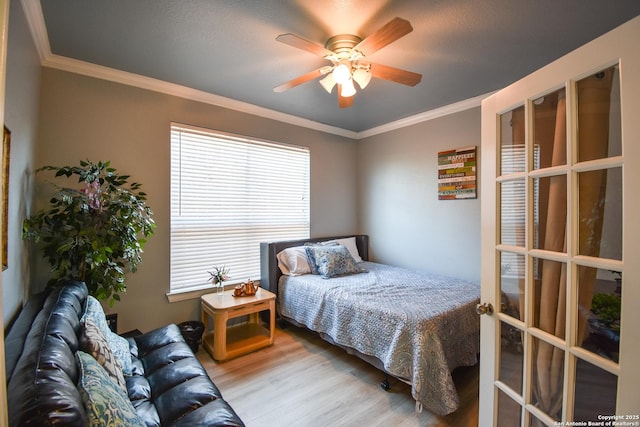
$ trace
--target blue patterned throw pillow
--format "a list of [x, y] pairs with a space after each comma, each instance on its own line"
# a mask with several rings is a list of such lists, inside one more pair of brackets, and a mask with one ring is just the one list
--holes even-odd
[[124, 338], [110, 331], [109, 331], [106, 337], [108, 343], [114, 355], [118, 360], [122, 366], [122, 370], [124, 375], [128, 376], [132, 375], [133, 365], [131, 357], [130, 348], [128, 341]]
[[93, 322], [101, 331], [105, 337], [107, 332], [110, 332], [110, 329], [107, 323], [104, 311], [99, 301], [93, 296], [89, 295], [87, 298], [85, 310], [81, 320], [82, 321], [87, 318], [90, 318]]
[[334, 242], [322, 243], [323, 242], [315, 243], [308, 242], [304, 244], [307, 259], [311, 273], [312, 274], [316, 275], [320, 274], [318, 270], [317, 264], [315, 258], [315, 252], [308, 249], [308, 248], [315, 247], [338, 246], [338, 242]]
[[78, 388], [84, 404], [91, 427], [97, 426], [104, 427], [109, 426], [146, 427], [144, 421], [140, 418], [125, 392], [117, 387], [100, 364], [90, 355], [81, 351], [77, 351], [76, 356], [80, 370], [80, 377]]
[[104, 311], [99, 301], [94, 296], [88, 296], [86, 304], [85, 312], [81, 320], [83, 323], [85, 318], [90, 318], [93, 322], [100, 330], [106, 339], [114, 355], [120, 363], [123, 374], [128, 376], [132, 374], [133, 367], [131, 357], [128, 341], [124, 338], [112, 332], [107, 323]]
[[317, 246], [307, 246], [306, 249], [310, 264], [315, 264], [318, 274], [326, 279], [337, 276], [351, 274], [366, 272], [367, 271], [359, 267], [347, 248], [341, 245], [321, 245]]
[[115, 357], [107, 341], [98, 327], [96, 326], [91, 318], [86, 318], [82, 324], [83, 327], [80, 334], [79, 339], [80, 348], [82, 351], [92, 355], [106, 371], [110, 377], [122, 390], [126, 392], [126, 383], [122, 371], [121, 365]]

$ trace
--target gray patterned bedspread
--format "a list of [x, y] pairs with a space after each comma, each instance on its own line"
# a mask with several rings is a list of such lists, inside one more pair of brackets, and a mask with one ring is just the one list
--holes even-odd
[[317, 275], [307, 275], [294, 277], [282, 276], [279, 283], [278, 310], [281, 315], [329, 337], [337, 344], [376, 358], [388, 373], [411, 383], [413, 398], [430, 411], [442, 415], [455, 411], [460, 403], [451, 373], [456, 367], [475, 365], [479, 351], [479, 317], [475, 311], [475, 304], [479, 302], [480, 285], [467, 281], [368, 262], [360, 263], [369, 272], [325, 280]]

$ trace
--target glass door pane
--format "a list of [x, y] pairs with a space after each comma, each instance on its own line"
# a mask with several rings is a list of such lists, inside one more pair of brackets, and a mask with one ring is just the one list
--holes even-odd
[[501, 296], [500, 312], [520, 321], [524, 321], [524, 291], [525, 269], [525, 255], [509, 252], [500, 252], [500, 267], [501, 271], [499, 284]]
[[500, 334], [501, 338], [500, 344], [499, 367], [499, 375], [498, 379], [518, 394], [522, 394], [523, 374], [523, 354], [522, 331], [515, 327], [505, 322], [500, 322], [500, 326], [501, 330]]
[[561, 339], [565, 339], [566, 289], [566, 276], [567, 270], [565, 264], [557, 261], [546, 259], [533, 258], [535, 264], [540, 266], [534, 277], [532, 293], [534, 314], [531, 323], [532, 326], [540, 329], [547, 333], [555, 336]]
[[566, 175], [558, 175], [548, 177], [534, 178], [533, 183], [535, 191], [534, 198], [534, 204], [532, 213], [534, 221], [534, 234], [532, 244], [533, 248], [565, 253], [566, 251], [566, 239], [567, 203], [567, 179]]
[[501, 156], [500, 175], [507, 175], [525, 171], [525, 139], [524, 116], [524, 106], [521, 106], [500, 116], [500, 150]]
[[538, 158], [537, 163], [533, 165], [533, 169], [542, 169], [554, 166], [566, 165], [566, 93], [564, 88], [563, 88], [536, 99], [533, 102], [533, 136], [534, 140], [531, 149], [538, 151]]
[[578, 321], [578, 330], [577, 345], [611, 361], [618, 362], [621, 326], [621, 308], [622, 302], [621, 273], [613, 270], [607, 270], [580, 266], [578, 270], [578, 282], [579, 308], [577, 312], [580, 317]]
[[520, 405], [503, 392], [499, 390], [498, 393], [498, 403], [497, 426], [500, 427], [508, 427], [519, 426], [521, 423], [521, 415], [522, 409]]
[[622, 155], [620, 103], [620, 83], [617, 65], [596, 73], [576, 82], [576, 96], [578, 104], [578, 121], [577, 125], [579, 134], [577, 148], [578, 157], [576, 161], [581, 162], [618, 156]]
[[582, 255], [619, 260], [622, 260], [622, 168], [616, 168], [592, 170], [578, 173], [579, 191], [579, 246], [578, 253]]
[[573, 419], [576, 421], [598, 421], [598, 416], [616, 414], [616, 406], [617, 376], [595, 366], [583, 360], [579, 359], [577, 361], [575, 383], [575, 398], [574, 415]]
[[534, 337], [533, 342], [533, 379], [531, 399], [531, 403], [550, 417], [558, 422], [561, 419], [563, 407], [563, 396], [564, 352], [560, 348]]

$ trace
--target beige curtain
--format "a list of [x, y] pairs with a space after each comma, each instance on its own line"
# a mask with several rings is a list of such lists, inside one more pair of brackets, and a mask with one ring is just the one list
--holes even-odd
[[[606, 72], [582, 81], [579, 85], [578, 97], [579, 101], [578, 114], [579, 159], [583, 160], [607, 157], [608, 146], [610, 98], [613, 68]], [[561, 338], [565, 338], [566, 298], [566, 264], [544, 260], [539, 267], [540, 281], [536, 281], [536, 293], [539, 303], [535, 308], [535, 322], [540, 328]], [[580, 255], [599, 256], [604, 208], [604, 193], [606, 186], [606, 170], [579, 175], [579, 251]], [[554, 418], [559, 419], [562, 408], [564, 351], [536, 339], [537, 345], [534, 349], [534, 367], [533, 400], [539, 408]], [[566, 184], [566, 176], [550, 177], [548, 188], [540, 189], [540, 207], [546, 206], [546, 213], [541, 214], [541, 229], [545, 233], [540, 236], [542, 249], [566, 253]], [[566, 164], [566, 100], [562, 91], [557, 101], [555, 128], [551, 150], [551, 166]], [[578, 278], [579, 288], [579, 304], [587, 310], [581, 310], [578, 325], [578, 343], [582, 342], [587, 327], [587, 312], [591, 305], [597, 269], [580, 269], [583, 274]]]
[[[565, 333], [566, 295], [566, 268], [565, 264], [544, 260], [541, 264], [541, 270], [539, 292], [538, 325], [542, 330], [563, 338]], [[534, 358], [535, 362], [534, 395], [537, 405], [553, 417], [561, 408], [562, 402], [563, 352], [557, 348], [538, 340]], [[546, 200], [547, 209], [543, 248], [557, 252], [566, 252], [566, 206], [567, 200], [566, 175], [550, 176]], [[560, 92], [557, 101], [554, 138], [553, 136], [551, 166], [566, 165], [566, 100], [564, 92]]]

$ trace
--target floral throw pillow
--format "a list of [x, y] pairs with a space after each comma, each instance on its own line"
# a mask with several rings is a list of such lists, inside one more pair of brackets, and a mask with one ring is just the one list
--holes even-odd
[[367, 271], [359, 267], [347, 248], [341, 245], [321, 245], [319, 246], [307, 246], [306, 249], [310, 265], [313, 263], [316, 267], [317, 273], [326, 279], [337, 276], [351, 274], [361, 273]]
[[118, 386], [126, 393], [127, 389], [121, 366], [113, 354], [109, 345], [99, 328], [89, 317], [84, 320], [82, 331], [80, 335], [80, 349], [84, 352], [88, 353], [94, 357], [104, 369], [117, 386]]
[[129, 345], [126, 339], [112, 332], [107, 323], [104, 311], [99, 301], [94, 296], [88, 296], [86, 304], [85, 312], [81, 321], [87, 318], [91, 318], [95, 324], [100, 329], [107, 341], [113, 353], [120, 363], [124, 375], [131, 375], [133, 368]]
[[104, 369], [92, 356], [81, 351], [76, 351], [76, 357], [80, 370], [80, 378], [78, 387], [91, 427], [98, 426], [115, 426], [142, 427], [147, 426], [139, 416], [126, 394], [113, 383]]
[[126, 376], [132, 375], [133, 365], [131, 357], [130, 348], [128, 341], [124, 338], [110, 331], [108, 331], [106, 338], [113, 353], [116, 358], [121, 365], [123, 374]]
[[319, 273], [317, 264], [315, 258], [315, 252], [308, 248], [320, 247], [333, 246], [338, 246], [338, 242], [318, 243], [311, 243], [309, 242], [304, 244], [303, 248], [304, 247], [308, 262], [311, 274], [317, 275], [321, 273]]

